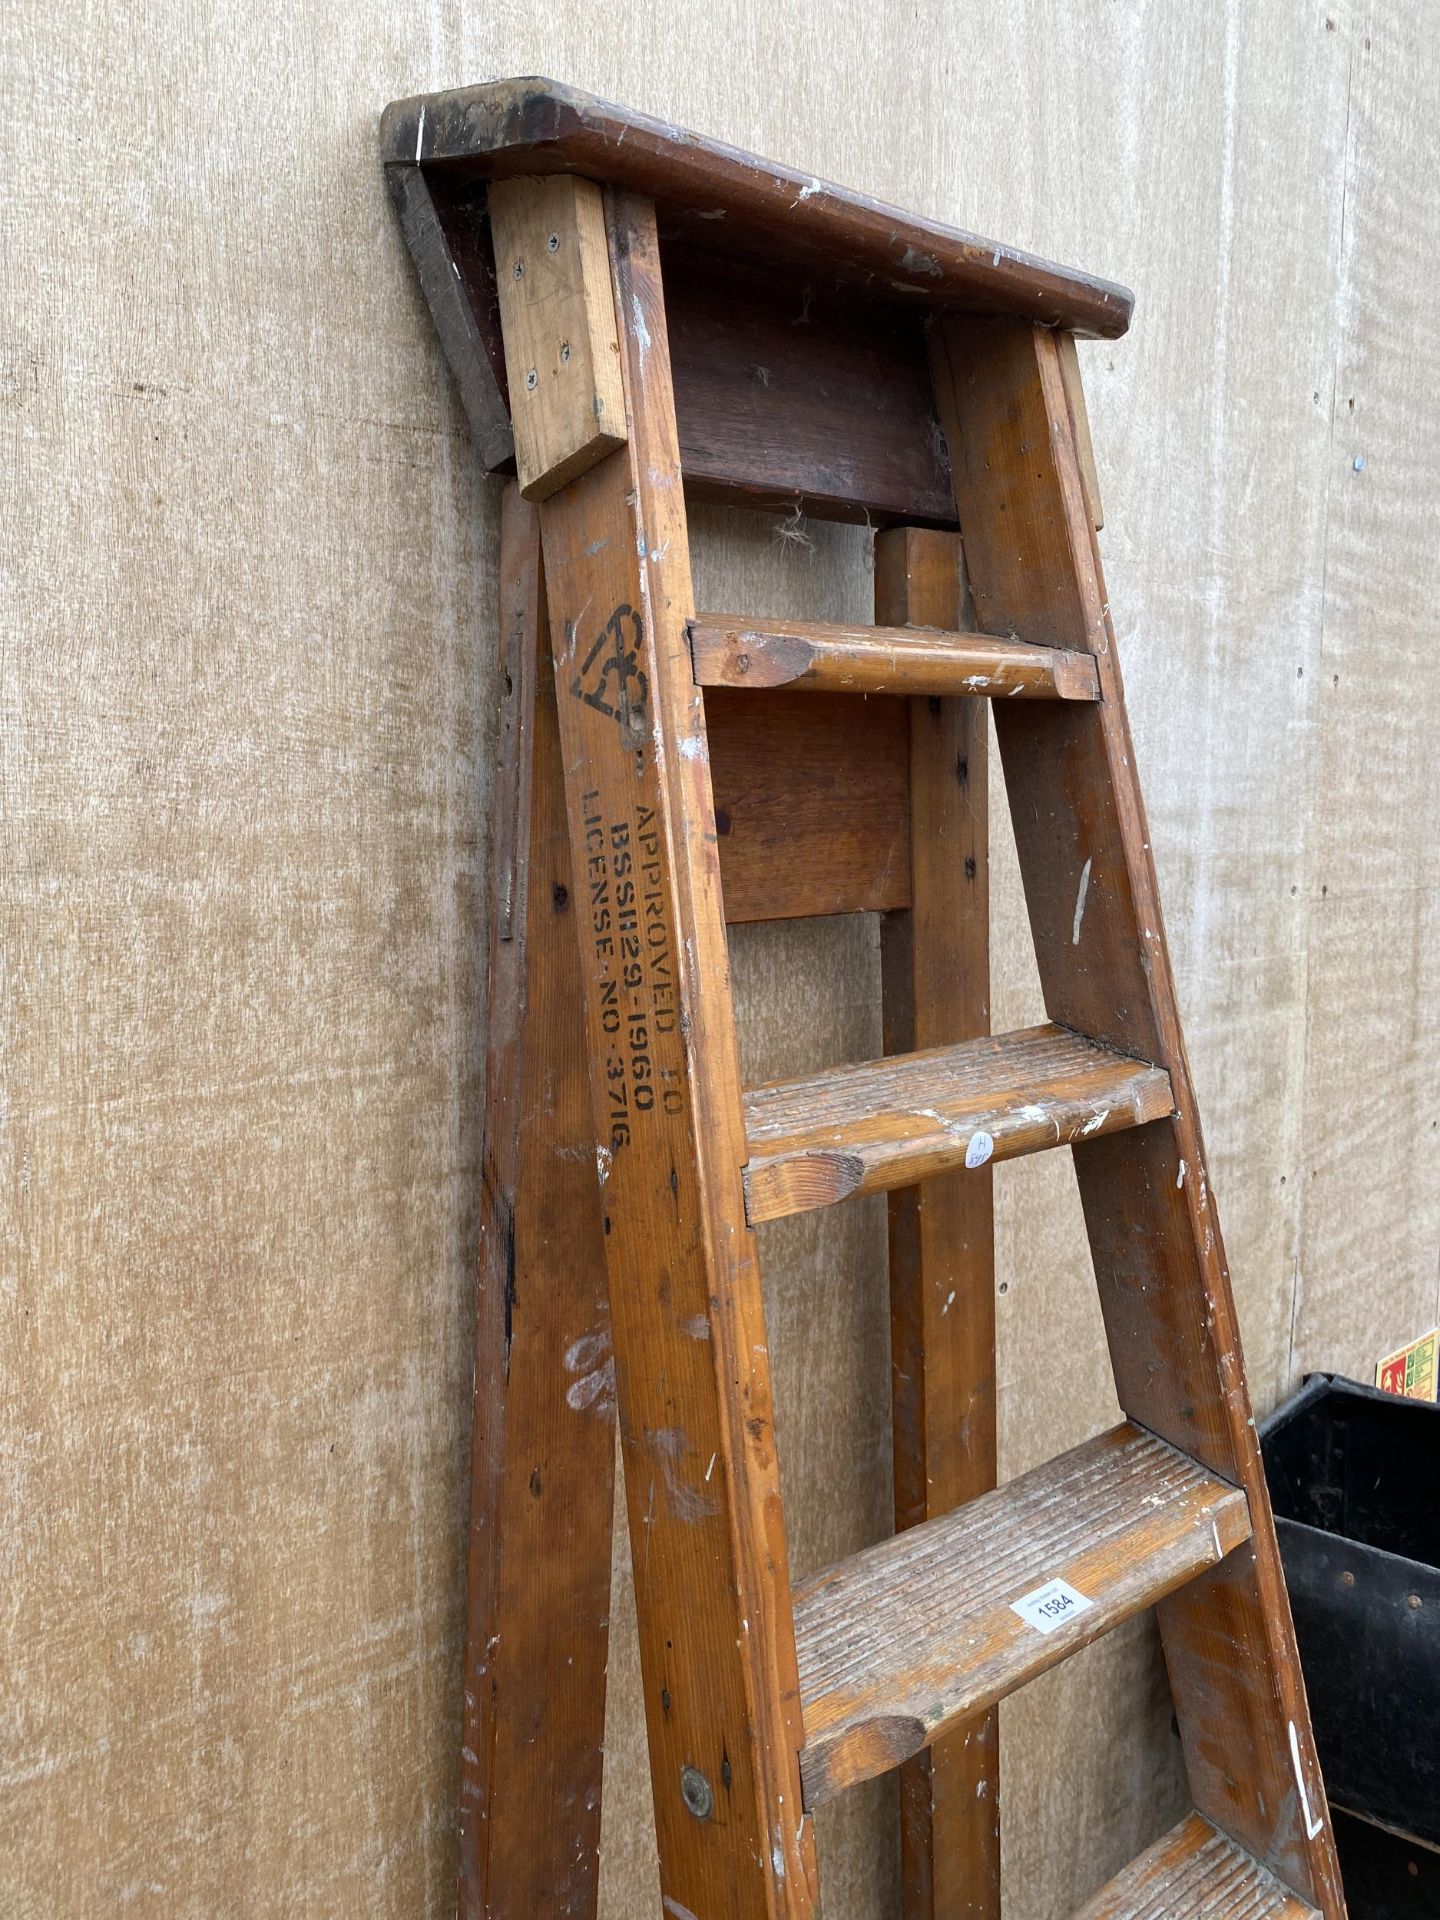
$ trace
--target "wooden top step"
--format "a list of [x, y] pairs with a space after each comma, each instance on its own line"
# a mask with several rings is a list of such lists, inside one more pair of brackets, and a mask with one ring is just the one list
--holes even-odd
[[1164, 1069], [1121, 1055], [1060, 1026], [1047, 1025], [831, 1070], [809, 1078], [757, 1087], [744, 1096], [749, 1159], [744, 1175], [748, 1214], [753, 1223], [832, 1205], [856, 1193], [893, 1189], [954, 1168], [973, 1167], [1159, 1119], [1173, 1110], [1170, 1083]]
[[1233, 1841], [1197, 1813], [1193, 1813], [1125, 1869], [1077, 1913], [1075, 1920], [1226, 1920], [1321, 1920], [1318, 1911], [1288, 1890]]
[[814, 1807], [855, 1783], [894, 1768], [956, 1722], [970, 1717], [1198, 1574], [1250, 1536], [1245, 1496], [1160, 1440], [1127, 1422], [947, 1516], [919, 1525], [818, 1575], [795, 1592], [795, 1615], [805, 1734], [801, 1765], [807, 1806]]
[[794, 621], [762, 627], [733, 615], [702, 613], [688, 626], [696, 681], [703, 686], [799, 689], [867, 693], [1099, 700], [1096, 660], [1089, 654], [976, 634], [916, 629]]
[[675, 235], [739, 257], [775, 262], [868, 289], [874, 295], [943, 307], [1013, 315], [1099, 337], [1117, 337], [1127, 329], [1134, 300], [1125, 288], [911, 214], [541, 77], [519, 77], [393, 102], [381, 118], [382, 155], [391, 166], [447, 167], [485, 178], [571, 172], [652, 195]]

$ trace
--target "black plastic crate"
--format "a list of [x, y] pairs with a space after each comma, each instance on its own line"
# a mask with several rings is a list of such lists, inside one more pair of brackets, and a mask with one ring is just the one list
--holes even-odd
[[1394, 1397], [1338, 1377], [1317, 1374], [1261, 1428], [1262, 1446], [1321, 1765], [1330, 1798], [1337, 1806], [1440, 1846], [1440, 1406]]
[[1334, 1830], [1350, 1920], [1435, 1920], [1440, 1913], [1440, 1852], [1420, 1842], [1336, 1809], [1334, 1813]]

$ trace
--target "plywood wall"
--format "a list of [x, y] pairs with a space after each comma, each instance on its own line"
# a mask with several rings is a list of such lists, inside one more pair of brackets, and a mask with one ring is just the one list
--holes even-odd
[[[0, 689], [0, 1910], [19, 1919], [443, 1915], [450, 1909], [491, 744], [496, 497], [477, 472], [375, 165], [375, 116], [396, 94], [538, 70], [1133, 285], [1140, 303], [1129, 339], [1083, 351], [1109, 520], [1103, 540], [1171, 934], [1257, 1397], [1267, 1407], [1309, 1367], [1354, 1370], [1436, 1318], [1440, 1191], [1440, 680], [1437, 676], [1440, 27], [1432, 0], [1229, 0], [1207, 7], [1110, 0], [453, 4], [48, 6], [17, 0], [5, 11]], [[1007, 1886], [1014, 1920], [1060, 1915], [1173, 1814], [1182, 1790], [1150, 1628], [1140, 1622], [1006, 1706]], [[815, 1565], [883, 1527], [887, 1476], [878, 1210], [771, 1229], [769, 1294], [797, 1565]], [[1010, 1473], [1097, 1427], [1113, 1408], [1070, 1172], [1059, 1158], [1000, 1169], [1002, 1471]], [[875, 1045], [873, 929], [752, 929], [735, 943], [747, 1065], [772, 1073]], [[720, 604], [861, 614], [869, 603], [863, 539], [831, 530], [786, 550], [743, 518], [709, 514], [697, 528], [699, 585]], [[622, 1566], [618, 1582], [604, 1871], [606, 1920], [657, 1908]], [[823, 1831], [831, 1920], [888, 1914], [882, 1791]], [[1037, 1002], [1008, 848], [999, 849], [996, 1019], [1024, 1020]], [[796, 989], [799, 960], [822, 968], [826, 996]]]

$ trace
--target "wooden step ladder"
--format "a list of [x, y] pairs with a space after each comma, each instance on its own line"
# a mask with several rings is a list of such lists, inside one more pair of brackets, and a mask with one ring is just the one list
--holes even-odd
[[[1179, 1020], [1097, 546], [1098, 506], [1073, 339], [1125, 331], [1128, 294], [535, 79], [396, 103], [381, 133], [392, 192], [485, 465], [519, 470], [504, 502], [500, 558], [505, 691], [497, 784], [489, 1055], [461, 1802], [461, 1912], [467, 1916], [592, 1915], [596, 1899], [614, 1412], [620, 1416], [663, 1901], [672, 1920], [800, 1920], [818, 1910], [812, 1811], [856, 1782], [899, 1768], [906, 1920], [999, 1913], [995, 1703], [1141, 1609], [1156, 1606], [1195, 1812], [1084, 1907], [1086, 1918], [1344, 1915]], [[890, 1194], [896, 1536], [791, 1587], [756, 1247], [757, 1224], [878, 1190]], [[990, 1171], [997, 1159], [1072, 1148], [1124, 1424], [996, 1489]], [[740, 1084], [726, 922], [859, 910], [882, 912], [885, 1057], [750, 1091]], [[685, 502], [699, 497], [875, 524], [876, 626], [856, 628], [698, 612], [691, 589]], [[989, 701], [1003, 763], [1049, 1023], [993, 1038], [988, 1031], [985, 769]]]

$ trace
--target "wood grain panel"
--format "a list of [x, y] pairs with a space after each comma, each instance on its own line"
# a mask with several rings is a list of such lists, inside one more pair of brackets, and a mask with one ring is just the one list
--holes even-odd
[[952, 526], [955, 513], [948, 463], [927, 372], [923, 315], [853, 293], [837, 294], [830, 277], [798, 271], [793, 262], [767, 273], [747, 271], [742, 261], [663, 242], [681, 464], [689, 498], [745, 504], [773, 511], [883, 525], [898, 519]]
[[725, 915], [730, 923], [861, 912], [883, 912], [910, 904], [909, 733], [906, 702], [897, 698], [795, 693], [789, 689], [750, 694], [732, 689], [709, 689], [704, 702]]

